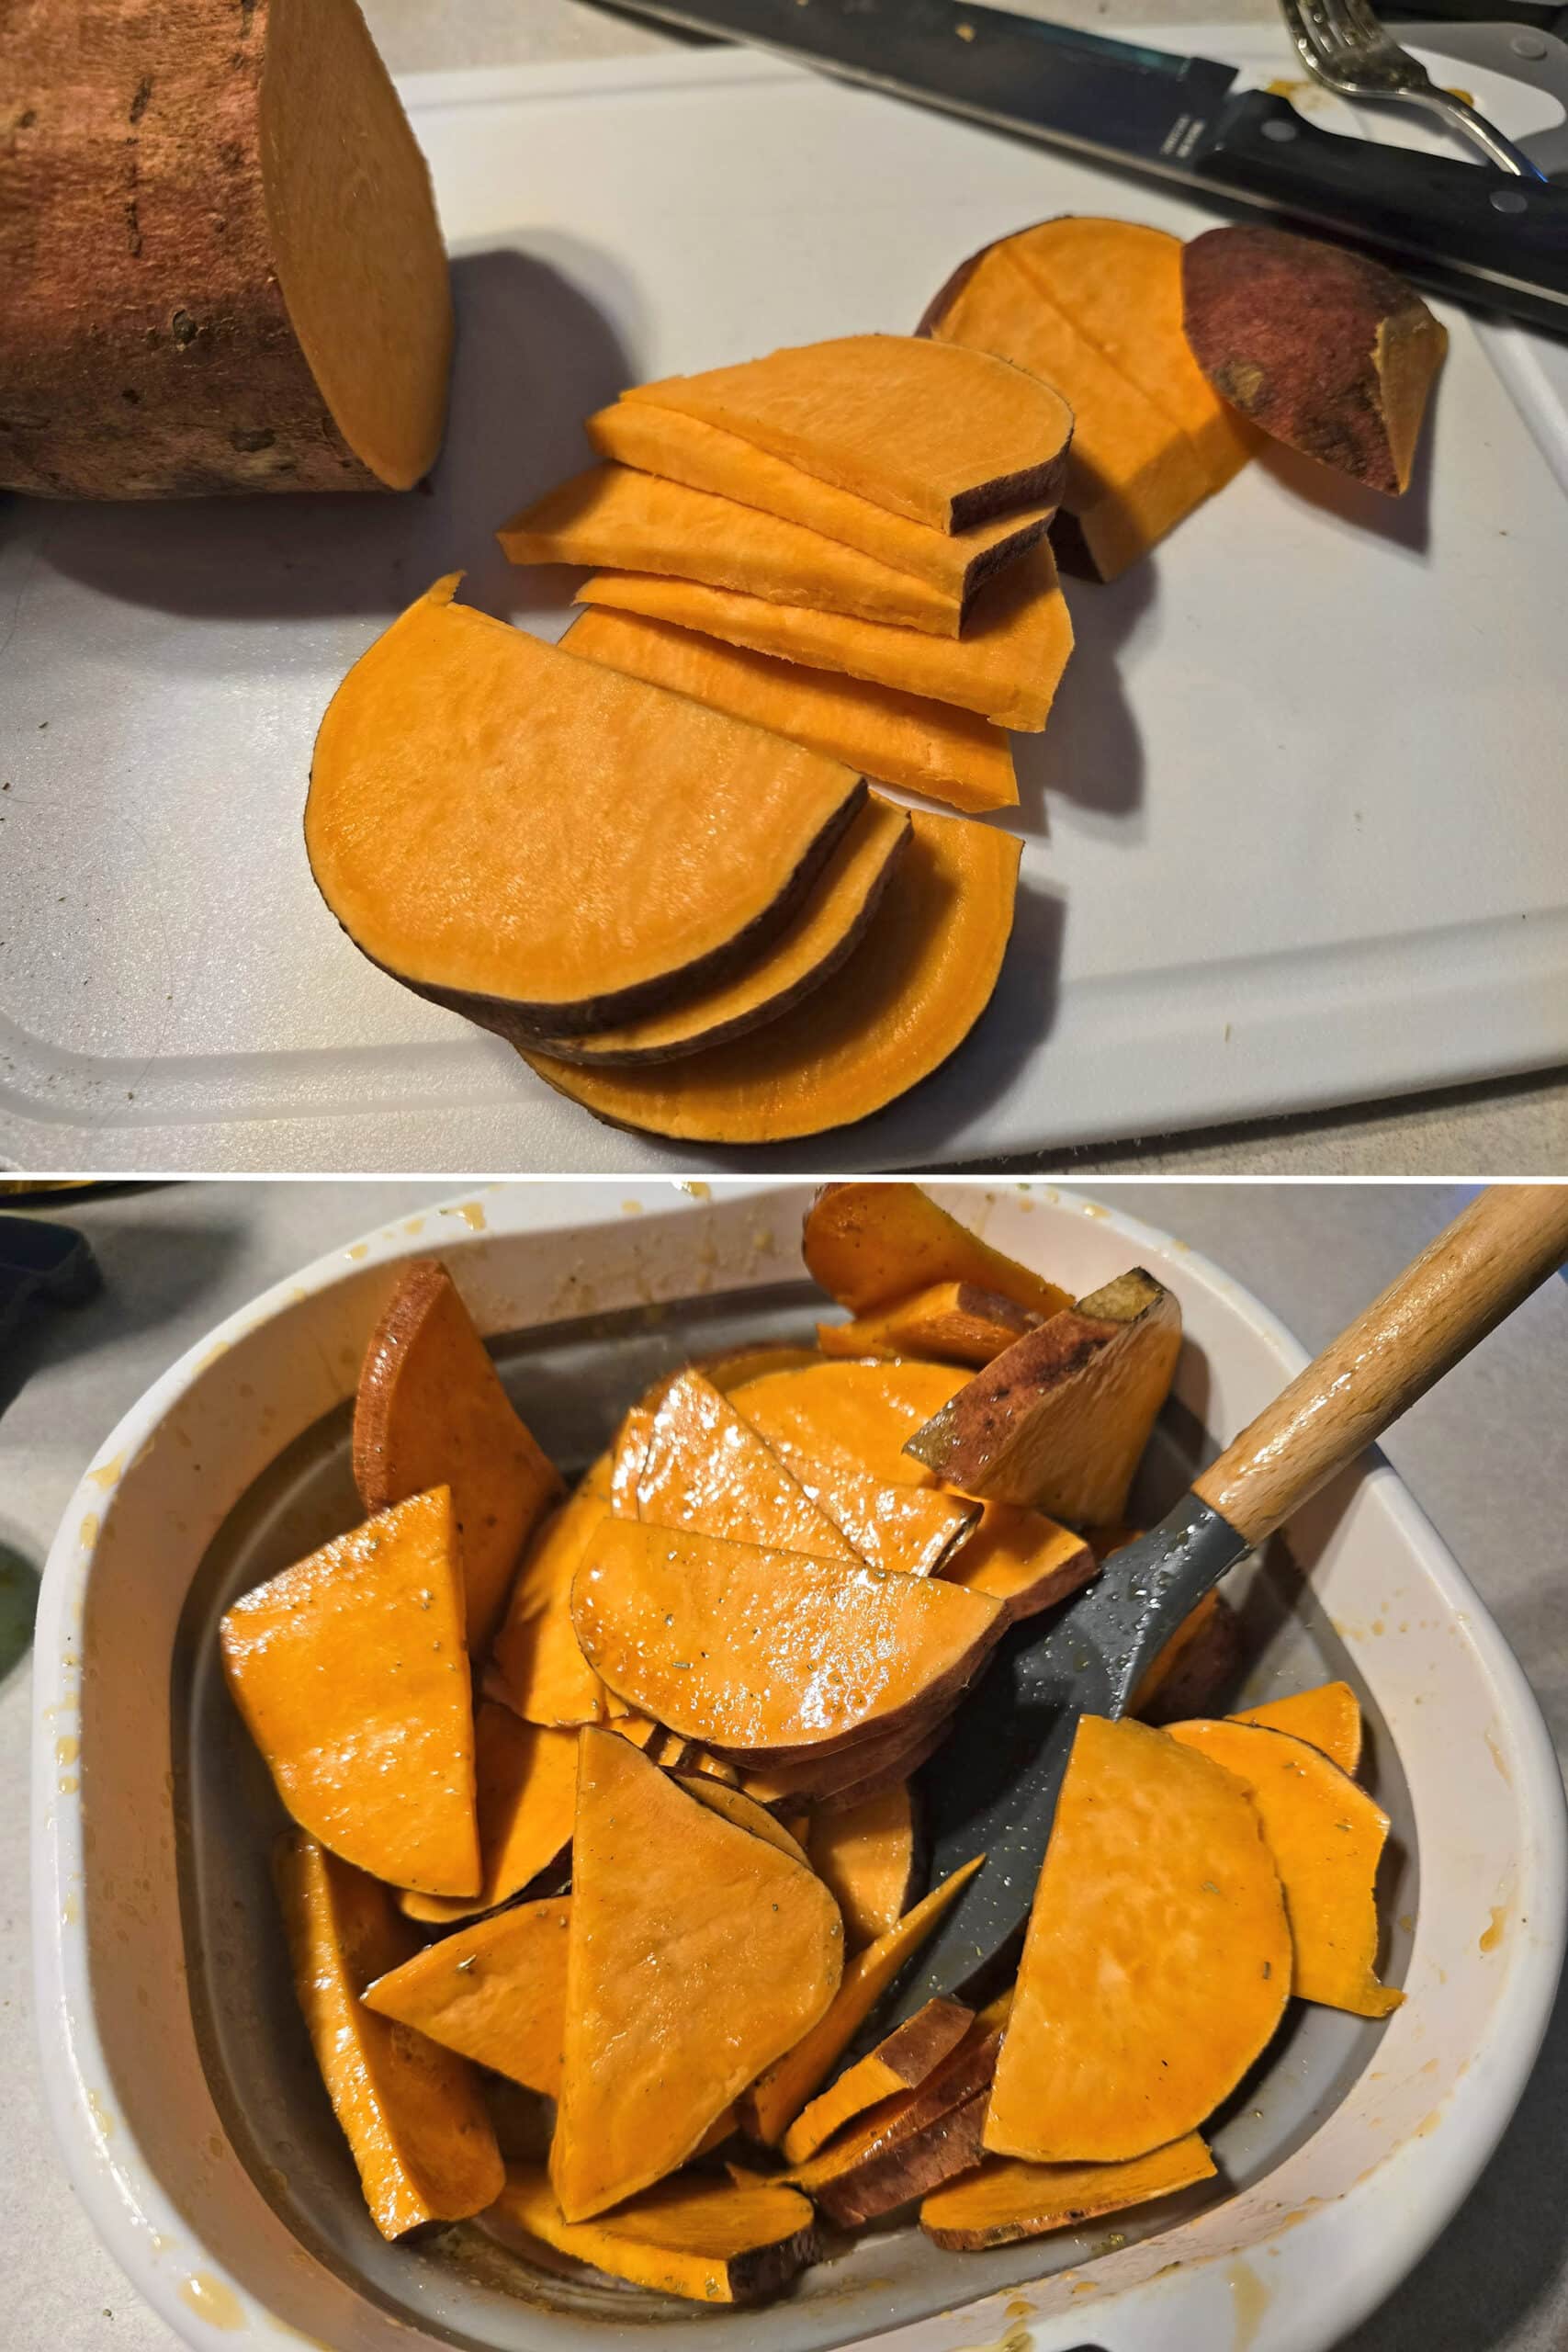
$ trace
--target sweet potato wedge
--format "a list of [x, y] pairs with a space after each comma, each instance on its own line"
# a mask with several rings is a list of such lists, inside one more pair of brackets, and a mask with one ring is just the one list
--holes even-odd
[[1403, 1992], [1378, 1984], [1374, 1972], [1380, 1933], [1374, 1897], [1376, 1872], [1390, 1823], [1382, 1809], [1321, 1750], [1282, 1731], [1220, 1720], [1172, 1724], [1167, 1736], [1206, 1757], [1235, 1776], [1252, 1801], [1282, 1883], [1294, 1956], [1293, 1990], [1303, 1998], [1369, 2018], [1384, 2018], [1402, 2003]]
[[812, 1864], [832, 1892], [842, 1914], [848, 1948], [853, 1953], [894, 1928], [911, 1905], [917, 1878], [919, 1846], [912, 1794], [907, 1782], [857, 1807], [812, 1818], [807, 1834], [807, 1852]]
[[292, 1818], [334, 1854], [381, 1879], [434, 1895], [473, 1896], [482, 1875], [476, 1819], [473, 1708], [450, 1491], [443, 1487], [396, 1505], [243, 1596], [223, 1615], [219, 1640], [228, 1685]]
[[1359, 1705], [1350, 1685], [1337, 1679], [1238, 1712], [1229, 1720], [1288, 1733], [1321, 1750], [1343, 1772], [1354, 1777], [1360, 1758], [1362, 1727]]
[[1084, 1717], [1077, 1730], [1036, 1893], [984, 2135], [987, 2150], [1042, 2163], [1108, 2162], [1141, 2155], [1192, 2132], [1227, 2095], [1273, 2036], [1292, 1988], [1291, 1939], [1279, 1876], [1242, 1784], [1217, 1767], [1193, 1775], [1194, 1749], [1135, 1722]]
[[562, 1487], [560, 1476], [513, 1408], [451, 1276], [438, 1261], [420, 1259], [406, 1266], [367, 1346], [355, 1395], [353, 1434], [354, 1477], [365, 1508], [373, 1513], [446, 1482], [452, 1491], [466, 1600], [467, 1636], [473, 1656], [481, 1655], [500, 1615], [525, 1540]]
[[861, 1565], [607, 1519], [591, 1541], [573, 1581], [573, 1620], [583, 1651], [597, 1673], [636, 1709], [721, 1753], [788, 1763], [834, 1751], [866, 1733], [890, 1736], [938, 1717], [977, 1671], [1001, 1625], [999, 1604], [932, 1580], [888, 1574]]
[[975, 2167], [980, 2162], [987, 2106], [1001, 2039], [1001, 2022], [988, 2010], [976, 2018], [953, 2052], [915, 2089], [883, 2101], [785, 2177], [807, 2190], [820, 2210], [841, 2226], [852, 2227], [875, 2219]]
[[514, 1905], [427, 1946], [371, 1981], [362, 1996], [367, 2007], [550, 2099], [558, 2098], [566, 1998], [570, 1896]]
[[1076, 1525], [1121, 1518], [1135, 1469], [1169, 1387], [1181, 1344], [1180, 1307], [1173, 1294], [1141, 1269], [1134, 1269], [1029, 1332], [979, 1374], [908, 1441], [907, 1450], [951, 1484], [979, 1498], [1032, 1506]]
[[354, 2157], [372, 2220], [389, 2241], [427, 2222], [468, 2218], [487, 2207], [501, 2189], [503, 2167], [476, 2078], [465, 2061], [420, 2034], [408, 2032], [369, 2010], [358, 1997], [360, 1987], [411, 1958], [418, 1945], [415, 1932], [398, 1914], [386, 1886], [330, 1853], [310, 1835], [294, 1831], [280, 1840], [274, 1860], [297, 1994], [323, 2080]]
[[1050, 388], [978, 354], [931, 346], [912, 337], [861, 334], [775, 352], [761, 359], [637, 386], [622, 398], [694, 416], [845, 491], [943, 532], [959, 532], [1020, 507], [1055, 503], [1073, 427], [1072, 412]]
[[798, 2164], [813, 2154], [841, 2128], [873, 2106], [921, 2085], [957, 2045], [972, 2024], [974, 2013], [956, 2002], [939, 1997], [932, 1999], [880, 2041], [874, 2050], [841, 2073], [828, 2088], [807, 2103], [784, 2134], [781, 2151], [791, 2165]]
[[994, 1501], [987, 1504], [979, 1525], [942, 1569], [943, 1579], [991, 1597], [1002, 1603], [1010, 1623], [1048, 1609], [1089, 1581], [1099, 1570], [1093, 1552], [1078, 1534], [1039, 1511]]
[[570, 1843], [574, 1807], [577, 1764], [575, 1730], [542, 1726], [521, 1719], [504, 1703], [484, 1698], [475, 1709], [476, 1798], [481, 1868], [481, 1882], [477, 1894], [466, 1899], [405, 1892], [398, 1897], [404, 1915], [426, 1924], [444, 1925], [496, 1908], [560, 1860]]
[[896, 1358], [903, 1356], [982, 1367], [1042, 1318], [995, 1293], [964, 1283], [950, 1283], [926, 1288], [874, 1314], [839, 1324], [818, 1324], [818, 1340], [823, 1354], [842, 1357]]
[[977, 2169], [931, 2193], [921, 2205], [921, 2229], [939, 2245], [951, 2251], [974, 2251], [1028, 2239], [1171, 2194], [1213, 2176], [1216, 2168], [1202, 2139], [1195, 2132], [1145, 2155], [1109, 2164], [1045, 2165], [990, 2156]]
[[604, 1713], [601, 1684], [581, 1651], [570, 1616], [570, 1580], [592, 1534], [611, 1509], [608, 1485], [603, 1493], [584, 1484], [543, 1524], [527, 1548], [509, 1598], [505, 1617], [493, 1643], [485, 1688], [526, 1720], [556, 1727], [601, 1721]]
[[1134, 1690], [1131, 1711], [1144, 1721], [1161, 1727], [1213, 1708], [1227, 1693], [1240, 1668], [1244, 1645], [1239, 1622], [1222, 1593], [1214, 1590], [1203, 1598], [1156, 1655]]
[[796, 2191], [774, 2182], [685, 2176], [658, 2184], [592, 2221], [568, 2222], [543, 2166], [511, 2166], [493, 2211], [498, 2218], [563, 2254], [637, 2286], [706, 2304], [755, 2302], [777, 2293], [816, 2256], [816, 2227], [811, 2204]]
[[1070, 1294], [987, 1243], [915, 1183], [840, 1182], [821, 1186], [803, 1224], [802, 1254], [808, 1273], [829, 1295], [858, 1318], [939, 1285], [966, 1285], [997, 1295], [1038, 1319], [1055, 1315], [1072, 1304]]
[[766, 1441], [704, 1374], [693, 1368], [670, 1385], [654, 1415], [637, 1492], [637, 1517], [647, 1524], [852, 1563], [861, 1556], [825, 1510], [806, 1492]]
[[871, 779], [915, 790], [970, 814], [1017, 805], [1018, 790], [1010, 742], [1006, 733], [969, 710], [831, 671], [814, 669], [649, 617], [604, 606], [581, 612], [563, 640], [567, 650], [765, 728], [846, 765]]
[[1237, 224], [1207, 231], [1186, 244], [1182, 266], [1185, 336], [1195, 358], [1216, 391], [1265, 434], [1387, 495], [1407, 489], [1427, 399], [1447, 348], [1447, 332], [1404, 279], [1363, 254], [1261, 225]]
[[829, 2007], [842, 1970], [842, 1926], [829, 1893], [803, 1863], [712, 1812], [613, 1734], [590, 1729], [581, 1735], [561, 2090], [550, 2181], [566, 2219], [585, 2221], [674, 2171], [747, 2084], [799, 2040]]

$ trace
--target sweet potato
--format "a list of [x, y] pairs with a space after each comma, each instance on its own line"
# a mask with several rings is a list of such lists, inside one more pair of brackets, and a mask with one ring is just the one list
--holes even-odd
[[609, 1476], [609, 1508], [611, 1515], [629, 1519], [637, 1518], [637, 1492], [652, 1434], [654, 1413], [645, 1407], [633, 1407], [624, 1416], [611, 1451]]
[[807, 1848], [812, 1864], [832, 1892], [842, 1914], [849, 1951], [854, 1952], [895, 1928], [910, 1905], [916, 1882], [918, 1848], [914, 1804], [907, 1782], [855, 1808], [811, 1819]]
[[987, 1504], [979, 1525], [941, 1569], [943, 1579], [991, 1597], [1002, 1603], [1010, 1623], [1053, 1606], [1089, 1581], [1099, 1571], [1094, 1554], [1081, 1537], [1042, 1512], [992, 1501]]
[[587, 1545], [611, 1508], [608, 1487], [602, 1493], [584, 1484], [544, 1523], [528, 1547], [513, 1587], [503, 1622], [493, 1644], [485, 1688], [526, 1720], [557, 1727], [601, 1721], [604, 1713], [602, 1687], [581, 1650], [570, 1616], [570, 1583]]
[[1288, 1733], [1321, 1750], [1344, 1772], [1354, 1777], [1359, 1762], [1362, 1731], [1360, 1710], [1355, 1693], [1346, 1682], [1335, 1680], [1235, 1713], [1231, 1721]]
[[242, 1597], [223, 1614], [219, 1639], [227, 1682], [291, 1817], [333, 1853], [384, 1880], [434, 1895], [473, 1896], [481, 1883], [475, 1797], [473, 1710], [450, 1492], [444, 1487], [399, 1503]]
[[844, 1324], [818, 1324], [818, 1346], [829, 1356], [897, 1358], [904, 1355], [982, 1367], [1041, 1318], [996, 1294], [964, 1283], [950, 1283], [923, 1289], [874, 1315], [854, 1318]]
[[682, 1768], [676, 1775], [682, 1788], [722, 1818], [774, 1846], [776, 1849], [811, 1868], [807, 1854], [798, 1839], [766, 1807], [739, 1787], [728, 1783], [712, 1770], [712, 1759], [704, 1759], [708, 1769], [698, 1766]]
[[1380, 492], [1395, 496], [1407, 488], [1428, 395], [1447, 348], [1447, 332], [1404, 279], [1365, 254], [1258, 224], [1242, 223], [1206, 231], [1185, 246], [1183, 263], [1184, 328], [1188, 344], [1216, 392], [1269, 435]]
[[1147, 2154], [1116, 2163], [1043, 2165], [1014, 2159], [988, 2157], [976, 2170], [935, 2191], [921, 2203], [921, 2229], [940, 2246], [951, 2251], [973, 2251], [1024, 2240], [1174, 2193], [1214, 2175], [1216, 2167], [1202, 2139], [1195, 2132]]
[[971, 1381], [908, 1441], [907, 1450], [948, 1482], [979, 1498], [1032, 1506], [1076, 1525], [1121, 1518], [1135, 1469], [1169, 1387], [1180, 1347], [1181, 1312], [1175, 1295], [1141, 1269], [1134, 1269], [1026, 1334]]
[[1034, 1271], [998, 1250], [936, 1203], [921, 1186], [911, 1182], [841, 1182], [821, 1186], [803, 1223], [802, 1254], [808, 1273], [829, 1295], [856, 1317], [868, 1316], [933, 1286], [957, 1283], [993, 1293], [1037, 1318], [1055, 1315], [1072, 1304], [1071, 1295]]
[[652, 1419], [637, 1491], [637, 1517], [648, 1524], [852, 1563], [860, 1556], [828, 1513], [799, 1485], [775, 1452], [741, 1414], [701, 1373], [694, 1369], [680, 1375], [667, 1390]]
[[920, 2086], [954, 2048], [971, 2025], [974, 2013], [958, 2003], [937, 1996], [884, 2038], [869, 2054], [840, 2073], [829, 2087], [809, 2102], [784, 2132], [781, 2145], [785, 2159], [794, 2165], [811, 2156], [845, 2124], [883, 2100]]
[[476, 1793], [481, 1870], [479, 1891], [468, 1899], [403, 1892], [399, 1901], [405, 1915], [426, 1924], [443, 1925], [495, 1908], [560, 1860], [570, 1842], [574, 1808], [577, 1763], [575, 1730], [546, 1727], [520, 1719], [507, 1705], [485, 1698], [475, 1710]]
[[956, 2048], [917, 2088], [884, 2101], [785, 2177], [807, 2190], [819, 2209], [842, 2226], [852, 2227], [878, 2218], [978, 2165], [989, 2088], [995, 2072], [1003, 2023], [994, 2007], [976, 2018]]
[[367, 2007], [552, 2100], [559, 2096], [561, 2043], [565, 2021], [570, 1896], [512, 1906], [424, 1948], [371, 1981], [361, 1997]]
[[1240, 1668], [1244, 1646], [1239, 1621], [1221, 1592], [1213, 1591], [1205, 1596], [1172, 1634], [1145, 1671], [1133, 1693], [1131, 1712], [1145, 1722], [1161, 1727], [1213, 1707], [1227, 1694]]
[[514, 1410], [452, 1278], [439, 1261], [419, 1260], [406, 1266], [367, 1347], [355, 1398], [353, 1453], [355, 1481], [367, 1511], [378, 1511], [445, 1482], [451, 1487], [463, 1573], [468, 1644], [475, 1657], [482, 1653], [503, 1607], [524, 1543], [563, 1486], [558, 1473]]
[[682, 2177], [646, 2189], [610, 2213], [587, 2222], [567, 2222], [544, 2166], [511, 2166], [493, 2211], [498, 2218], [563, 2254], [631, 2284], [707, 2304], [755, 2302], [779, 2292], [801, 2267], [817, 2257], [816, 2228], [811, 2206], [798, 2192], [774, 2182]]

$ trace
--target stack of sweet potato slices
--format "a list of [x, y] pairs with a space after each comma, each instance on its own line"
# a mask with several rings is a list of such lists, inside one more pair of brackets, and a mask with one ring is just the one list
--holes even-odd
[[[233, 1602], [220, 1629], [224, 1670], [292, 1825], [278, 1845], [277, 1877], [303, 2017], [378, 2229], [483, 2217], [492, 2233], [677, 2297], [741, 2302], [776, 2292], [819, 2253], [818, 2222], [852, 2229], [910, 2206], [943, 2247], [990, 2245], [1171, 2195], [1214, 2174], [1201, 2130], [1271, 2039], [1291, 1993], [1375, 2018], [1401, 1997], [1378, 1983], [1374, 1879], [1388, 1822], [1356, 1781], [1360, 1711], [1344, 1684], [1282, 1696], [1224, 1719], [1207, 1713], [1236, 1662], [1205, 1610], [1159, 1662], [1133, 1722], [1084, 1722], [1072, 1758], [1016, 1982], [988, 2002], [937, 1998], [879, 2035], [875, 2008], [981, 1860], [925, 1887], [916, 1774], [1007, 1624], [1081, 1585], [1129, 1531], [1085, 1521], [1085, 1502], [1120, 1510], [1173, 1361], [1174, 1307], [1163, 1293], [1118, 1318], [992, 1250], [913, 1185], [827, 1187], [806, 1222], [807, 1265], [879, 1345], [859, 1355], [763, 1345], [676, 1369], [628, 1408], [610, 1446], [570, 1492], [518, 1417], [445, 1268], [417, 1261], [396, 1282], [367, 1349], [355, 1412], [355, 1477], [373, 1517]], [[980, 1412], [1009, 1492], [991, 1498], [943, 1482], [931, 1457], [966, 1442]], [[911, 1352], [924, 1332], [950, 1361]], [[1068, 1494], [1072, 1525], [1042, 1506]]]

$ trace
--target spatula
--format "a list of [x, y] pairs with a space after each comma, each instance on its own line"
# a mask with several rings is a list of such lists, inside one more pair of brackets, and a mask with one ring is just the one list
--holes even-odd
[[1044, 1630], [1026, 1624], [1007, 1639], [921, 1781], [932, 1844], [933, 1883], [983, 1850], [987, 1859], [908, 1973], [874, 2014], [856, 2045], [863, 2049], [935, 1996], [961, 1994], [1014, 1943], [1026, 1923], [1079, 1714], [1122, 1715], [1143, 1674], [1170, 1635], [1213, 1585], [1389, 1425], [1568, 1258], [1568, 1185], [1495, 1187], [1482, 1194], [1232, 1442], [1156, 1527], [1111, 1556], [1099, 1578], [1064, 1605]]

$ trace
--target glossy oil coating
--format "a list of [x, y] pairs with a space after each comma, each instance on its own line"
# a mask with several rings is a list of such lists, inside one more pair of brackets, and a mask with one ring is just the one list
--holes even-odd
[[475, 1712], [477, 1808], [482, 1875], [478, 1895], [466, 1899], [404, 1894], [399, 1900], [406, 1916], [429, 1924], [445, 1924], [492, 1908], [511, 1897], [558, 1860], [570, 1842], [574, 1806], [577, 1761], [575, 1731], [525, 1722], [503, 1703], [485, 1698]]
[[1041, 1317], [1055, 1314], [1072, 1303], [1071, 1295], [1034, 1269], [993, 1248], [913, 1182], [839, 1182], [821, 1186], [803, 1223], [802, 1254], [808, 1272], [829, 1295], [856, 1316], [869, 1315], [939, 1284], [970, 1284], [990, 1292]]
[[525, 1720], [551, 1725], [569, 1725], [603, 1720], [603, 1689], [581, 1651], [570, 1617], [570, 1582], [592, 1535], [611, 1507], [607, 1471], [604, 1481], [586, 1480], [541, 1527], [525, 1556], [511, 1594], [503, 1622], [493, 1642], [486, 1686]]
[[1353, 1776], [1359, 1767], [1362, 1737], [1361, 1713], [1356, 1695], [1348, 1684], [1336, 1680], [1236, 1713], [1228, 1720], [1285, 1732], [1320, 1749], [1344, 1772]]
[[861, 1556], [825, 1510], [808, 1495], [761, 1435], [701, 1372], [692, 1368], [669, 1386], [652, 1419], [637, 1490], [637, 1516], [649, 1524], [852, 1563]]

